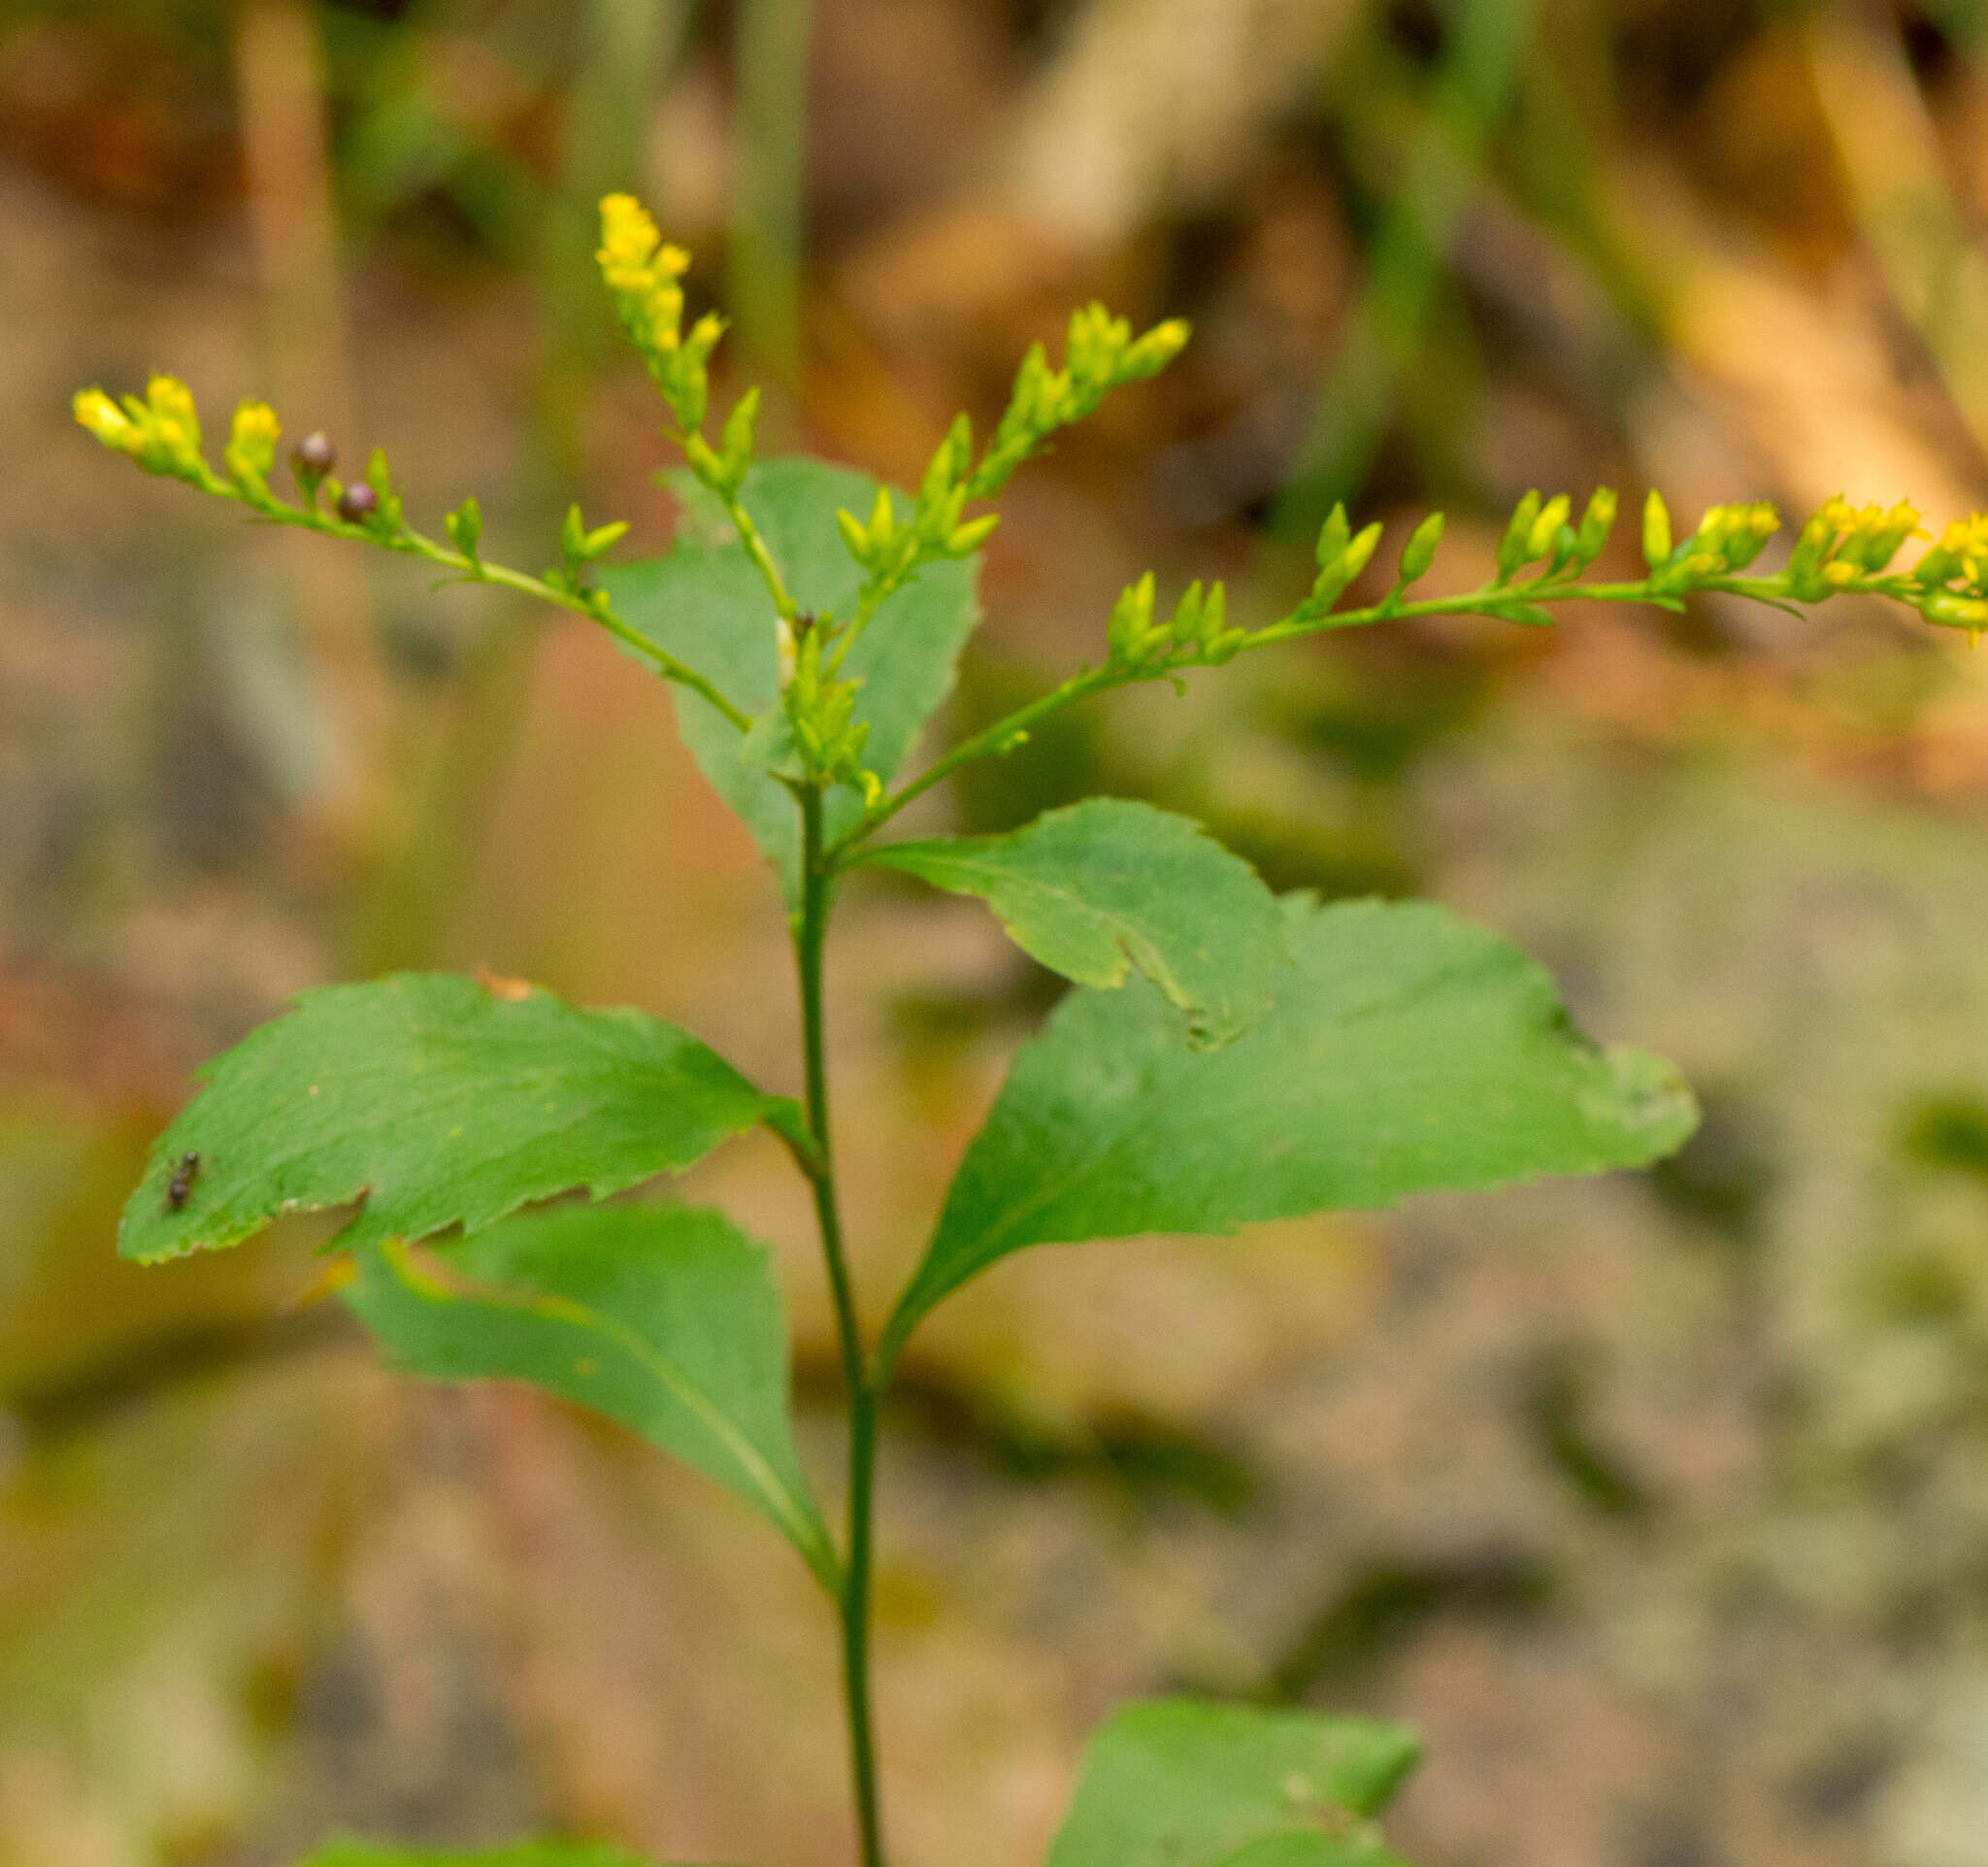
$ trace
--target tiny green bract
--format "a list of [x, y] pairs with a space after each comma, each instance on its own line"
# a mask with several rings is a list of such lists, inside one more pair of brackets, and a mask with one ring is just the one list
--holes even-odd
[[[1854, 592], [1897, 599], [1938, 626], [1988, 627], [1988, 515], [1954, 522], [1907, 568], [1892, 568], [1919, 515], [1831, 500], [1805, 522], [1781, 570], [1750, 572], [1780, 521], [1762, 502], [1712, 508], [1683, 539], [1655, 491], [1642, 511], [1643, 577], [1591, 581], [1616, 517], [1615, 494], [1524, 496], [1505, 531], [1490, 583], [1460, 595], [1413, 596], [1441, 543], [1440, 513], [1414, 527], [1389, 586], [1365, 606], [1341, 607], [1381, 542], [1336, 507], [1319, 533], [1311, 591], [1285, 617], [1234, 617], [1220, 583], [1162, 604], [1150, 573], [1125, 590], [1101, 628], [1095, 664], [900, 779], [975, 622], [977, 555], [998, 520], [983, 505], [1060, 430], [1169, 363], [1189, 338], [1177, 319], [1140, 334], [1097, 305], [1074, 315], [1060, 366], [1031, 348], [991, 438], [957, 419], [910, 494], [816, 460], [755, 461], [756, 390], [708, 439], [709, 361], [725, 326], [713, 314], [683, 329], [685, 255], [628, 195], [604, 200], [599, 266], [619, 319], [667, 408], [687, 517], [674, 550], [650, 563], [603, 564], [628, 527], [567, 514], [556, 566], [536, 577], [489, 560], [474, 498], [447, 516], [447, 544], [411, 527], [382, 455], [342, 486], [330, 439], [307, 435], [289, 456], [301, 499], [274, 489], [281, 423], [263, 403], [241, 404], [215, 472], [185, 384], [159, 375], [143, 396], [79, 392], [76, 418], [110, 448], [271, 520], [424, 558], [464, 582], [504, 584], [587, 617], [675, 688], [689, 748], [780, 875], [799, 967], [804, 1104], [762, 1091], [689, 1032], [633, 1011], [583, 1011], [514, 984], [414, 974], [317, 990], [211, 1065], [125, 1209], [119, 1249], [144, 1261], [239, 1243], [282, 1213], [363, 1202], [345, 1232], [348, 1304], [404, 1366], [434, 1379], [517, 1378], [597, 1409], [750, 1501], [790, 1543], [840, 1617], [854, 1811], [863, 1867], [887, 1859], [868, 1676], [878, 1410], [903, 1345], [930, 1310], [1003, 1255], [1038, 1245], [1155, 1231], [1225, 1234], [1249, 1221], [1652, 1162], [1684, 1141], [1697, 1114], [1674, 1070], [1641, 1051], [1597, 1049], [1572, 1028], [1545, 973], [1496, 936], [1427, 904], [1275, 899], [1249, 866], [1188, 820], [1129, 800], [1093, 797], [1003, 837], [879, 840], [901, 809], [971, 761], [1010, 752], [1043, 718], [1103, 691], [1179, 676], [1309, 634], [1446, 613], [1536, 625], [1569, 598], [1677, 607], [1705, 590], [1790, 605]], [[873, 1343], [859, 1330], [838, 1199], [822, 1026], [822, 949], [840, 882], [871, 862], [985, 901], [1017, 945], [1076, 986], [1019, 1055], [944, 1200], [929, 1247]], [[1379, 1815], [1417, 1754], [1413, 1734], [1381, 1721], [1173, 1699], [1127, 1706], [1094, 1736], [1049, 1867], [1211, 1867], [1260, 1852], [1291, 1867], [1383, 1867]], [[812, 1193], [838, 1321], [848, 1408], [848, 1518], [837, 1537], [812, 1496], [790, 1431], [785, 1316], [767, 1251], [721, 1214], [670, 1204], [521, 1210], [581, 1187], [598, 1198], [671, 1172], [758, 1125], [780, 1137]], [[473, 1854], [335, 1840], [311, 1867], [642, 1867], [611, 1847], [535, 1842]]]

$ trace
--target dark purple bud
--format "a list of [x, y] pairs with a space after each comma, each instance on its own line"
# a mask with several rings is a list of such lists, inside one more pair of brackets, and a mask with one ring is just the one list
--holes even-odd
[[328, 436], [320, 429], [302, 438], [293, 449], [291, 456], [293, 467], [300, 477], [306, 476], [320, 479], [336, 465], [336, 451]]
[[361, 524], [377, 513], [380, 503], [379, 496], [372, 486], [363, 483], [356, 483], [343, 488], [338, 497], [336, 510], [339, 517], [350, 524]]

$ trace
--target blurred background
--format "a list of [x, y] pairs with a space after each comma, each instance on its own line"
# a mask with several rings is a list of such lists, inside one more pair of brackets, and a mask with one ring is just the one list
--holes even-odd
[[[773, 882], [679, 749], [665, 695], [584, 626], [241, 520], [105, 456], [67, 418], [74, 387], [181, 373], [217, 420], [238, 394], [392, 458], [418, 523], [476, 492], [493, 557], [545, 564], [567, 498], [668, 541], [656, 407], [613, 335], [589, 259], [595, 196], [633, 183], [697, 255], [692, 299], [736, 315], [727, 386], [764, 377], [779, 439], [905, 479], [960, 406], [991, 418], [1020, 350], [1083, 298], [1197, 322], [1195, 346], [1022, 477], [987, 557], [984, 628], [940, 731], [969, 730], [1098, 651], [1111, 596], [1137, 571], [1226, 575], [1243, 615], [1268, 618], [1304, 586], [1307, 534], [1337, 496], [1400, 529], [1433, 502], [1453, 515], [1437, 577], [1475, 583], [1519, 492], [1661, 485], [1681, 513], [1728, 497], [1915, 499], [1936, 525], [1988, 502], [1988, 8], [1973, 0], [0, 0], [0, 1788], [3, 1867], [277, 1867], [330, 1828], [469, 1843], [564, 1829], [682, 1857], [828, 1867], [848, 1857], [831, 1625], [799, 1565], [742, 1507], [597, 1422], [511, 1389], [439, 1390], [384, 1375], [335, 1306], [315, 1302], [310, 1229], [164, 1271], [114, 1260], [117, 1209], [195, 1067], [309, 984], [403, 965], [477, 965], [681, 1018], [771, 1085], [794, 1087], [790, 966]], [[1098, 786], [1199, 816], [1285, 887], [1439, 896], [1540, 952], [1587, 1027], [1676, 1057], [1706, 1101], [1703, 1134], [1657, 1174], [1191, 1239], [1025, 1252], [937, 1316], [914, 1346], [883, 1465], [879, 1683], [891, 1819], [903, 1867], [1018, 1867], [1041, 1857], [1086, 1729], [1121, 1697], [1171, 1686], [1411, 1717], [1430, 1739], [1397, 1844], [1430, 1867], [1974, 1867], [1988, 1842], [1988, 660], [1910, 617], [1841, 602], [1803, 617], [1705, 600], [1686, 614], [1568, 612], [1552, 632], [1446, 621], [1295, 648], [1074, 715], [933, 803], [925, 822], [992, 830]], [[872, 1310], [917, 1254], [951, 1165], [1050, 990], [977, 908], [869, 880], [851, 888], [831, 958], [843, 1149]], [[805, 1442], [833, 1497], [836, 1361], [801, 1188], [771, 1145], [740, 1144], [690, 1180], [779, 1245], [788, 1276]]]

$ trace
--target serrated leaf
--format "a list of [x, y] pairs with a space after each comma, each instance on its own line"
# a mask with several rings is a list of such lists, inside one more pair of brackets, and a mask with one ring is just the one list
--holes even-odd
[[1046, 1867], [1383, 1867], [1392, 1860], [1372, 1821], [1419, 1756], [1419, 1741], [1408, 1727], [1367, 1718], [1171, 1699], [1135, 1704], [1119, 1711], [1089, 1740], [1073, 1807], [1050, 1848]]
[[1220, 1051], [1187, 1051], [1167, 1005], [1147, 986], [1073, 993], [1017, 1056], [1002, 1091], [953, 1181], [930, 1249], [884, 1333], [887, 1357], [934, 1304], [1000, 1256], [1028, 1245], [1153, 1232], [1228, 1233], [1243, 1222], [1388, 1204], [1413, 1191], [1480, 1188], [1518, 1180], [1642, 1165], [1678, 1147], [1697, 1121], [1690, 1095], [1669, 1064], [1633, 1049], [1598, 1049], [1571, 1026], [1546, 972], [1506, 942], [1432, 904], [1361, 901], [1327, 906], [1295, 895], [1283, 904], [1294, 965], [1278, 979], [1275, 1008], [1245, 1036]]
[[1251, 867], [1188, 819], [1132, 800], [1093, 798], [1042, 817], [1012, 834], [908, 842], [870, 849], [863, 858], [914, 874], [939, 887], [984, 898], [1012, 939], [1041, 963], [1082, 985], [1117, 988], [1134, 966], [1188, 1017], [1191, 1039], [1200, 1048], [1214, 1048], [1240, 1037], [1270, 1008], [1276, 972], [1287, 960], [1282, 913]]
[[[201, 1071], [201, 1089], [161, 1138], [120, 1224], [120, 1254], [148, 1262], [239, 1243], [280, 1214], [366, 1202], [342, 1238], [352, 1246], [395, 1234], [417, 1239], [454, 1224], [472, 1232], [533, 1201], [583, 1186], [600, 1198], [662, 1172], [684, 1169], [723, 1140], [782, 1114], [782, 1099], [762, 1093], [697, 1039], [671, 1023], [632, 1009], [578, 1010], [534, 987], [500, 995], [454, 974], [401, 974], [374, 984], [316, 988]], [[200, 1161], [177, 1211], [172, 1196], [175, 1172], [189, 1151]]]
[[[620, 615], [645, 635], [704, 674], [746, 714], [759, 717], [778, 704], [779, 677], [775, 613], [768, 592], [721, 513], [686, 474], [671, 479], [686, 509], [683, 528], [667, 555], [605, 571], [602, 582]], [[935, 562], [884, 602], [849, 653], [842, 674], [861, 681], [853, 717], [870, 727], [864, 763], [887, 782], [951, 686], [957, 655], [978, 614], [974, 592], [977, 557]], [[752, 468], [739, 493], [800, 606], [849, 620], [865, 572], [850, 558], [838, 522], [837, 510], [870, 511], [878, 483], [851, 470], [810, 459], [784, 459]], [[681, 687], [675, 694], [684, 738], [709, 780], [743, 817], [778, 871], [789, 903], [799, 899], [800, 816], [790, 794], [769, 772], [742, 753], [742, 735], [706, 702]], [[830, 841], [854, 823], [864, 806], [856, 792], [839, 788], [827, 796], [826, 828]]]
[[595, 1844], [556, 1842], [529, 1842], [492, 1849], [462, 1850], [334, 1840], [301, 1863], [298, 1867], [653, 1867], [649, 1862], [615, 1848]]
[[342, 1292], [347, 1303], [406, 1369], [438, 1379], [516, 1378], [610, 1416], [764, 1510], [832, 1591], [836, 1584], [836, 1559], [795, 1451], [788, 1417], [788, 1344], [782, 1301], [764, 1247], [752, 1244], [720, 1213], [669, 1206], [571, 1207], [515, 1218], [464, 1239], [419, 1250], [392, 1238], [356, 1252], [357, 1281]]

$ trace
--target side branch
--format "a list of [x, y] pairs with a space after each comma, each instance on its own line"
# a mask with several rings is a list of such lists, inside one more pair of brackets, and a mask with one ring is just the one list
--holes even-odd
[[338, 537], [360, 540], [396, 552], [417, 556], [449, 571], [464, 582], [501, 585], [537, 598], [592, 620], [649, 663], [662, 678], [697, 692], [742, 734], [749, 726], [750, 718], [706, 678], [628, 623], [616, 614], [604, 591], [579, 583], [566, 588], [538, 577], [452, 549], [407, 526], [387, 535], [313, 510], [251, 499], [215, 477], [207, 489], [236, 499], [266, 519]]
[[1017, 749], [1028, 737], [1030, 728], [1042, 719], [1089, 695], [1148, 678], [1143, 673], [1109, 667], [1084, 671], [950, 750], [923, 773], [878, 802], [824, 852], [824, 864], [832, 870], [844, 867], [847, 856], [889, 818], [965, 765], [986, 756], [1004, 754]]
[[710, 681], [618, 617], [605, 593], [568, 572], [555, 582], [489, 561], [474, 550], [455, 550], [408, 526], [399, 519], [397, 506], [379, 508], [371, 517], [351, 521], [317, 507], [287, 504], [250, 477], [235, 482], [217, 475], [203, 460], [174, 471], [201, 490], [235, 501], [265, 521], [359, 542], [433, 563], [462, 582], [500, 585], [545, 601], [595, 622], [651, 665], [662, 678], [697, 692], [742, 734], [750, 724], [749, 717]]
[[[1441, 520], [1425, 520], [1405, 553], [1402, 578], [1380, 602], [1342, 611], [1331, 605], [1373, 553], [1379, 527], [1348, 540], [1341, 515], [1329, 525], [1318, 590], [1289, 617], [1255, 630], [1228, 628], [1222, 587], [1190, 586], [1170, 621], [1155, 617], [1151, 575], [1123, 594], [1110, 621], [1110, 657], [1102, 668], [1088, 669], [954, 747], [922, 774], [878, 801], [825, 852], [828, 865], [838, 867], [898, 812], [972, 761], [1015, 750], [1042, 719], [1098, 692], [1181, 676], [1191, 668], [1223, 664], [1242, 652], [1309, 636], [1401, 619], [1470, 615], [1536, 626], [1551, 622], [1545, 606], [1574, 600], [1647, 605], [1679, 611], [1686, 595], [1712, 591], [1786, 608], [1846, 594], [1879, 596], [1915, 608], [1929, 620], [1974, 631], [1988, 626], [1988, 604], [1975, 592], [1976, 555], [1988, 563], [1988, 526], [1981, 541], [1948, 535], [1909, 572], [1886, 571], [1905, 515], [1825, 510], [1806, 529], [1789, 568], [1771, 576], [1741, 576], [1724, 533], [1742, 527], [1719, 522], [1724, 511], [1745, 516], [1748, 541], [1769, 529], [1758, 508], [1734, 508], [1710, 515], [1698, 536], [1673, 550], [1665, 539], [1650, 541], [1657, 566], [1643, 580], [1586, 583], [1579, 575], [1602, 542], [1595, 536], [1570, 571], [1566, 557], [1531, 580], [1513, 581], [1510, 547], [1494, 582], [1454, 595], [1409, 599], [1405, 590], [1429, 567]], [[1547, 538], [1565, 525], [1549, 507]], [[1541, 513], [1535, 497], [1527, 527], [1538, 526]], [[1719, 550], [1693, 552], [1709, 538]], [[1964, 574], [1968, 587], [1950, 587]]]

